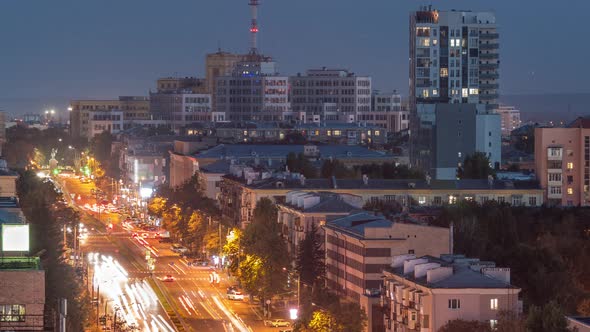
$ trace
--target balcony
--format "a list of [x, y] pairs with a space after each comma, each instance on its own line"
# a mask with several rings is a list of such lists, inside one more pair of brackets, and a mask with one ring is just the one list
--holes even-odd
[[497, 53], [480, 53], [479, 56], [480, 59], [499, 59], [499, 54]]
[[[547, 160], [554, 160], [561, 161], [563, 158], [563, 149], [560, 147], [551, 147], [547, 148]], [[561, 164], [559, 168], [561, 169]]]
[[479, 47], [482, 50], [488, 50], [497, 49], [499, 48], [499, 44], [497, 43], [490, 43], [488, 44], [480, 44]]
[[499, 37], [499, 33], [480, 33], [479, 36], [480, 39], [498, 39]]
[[499, 78], [499, 74], [497, 73], [484, 73], [479, 75], [479, 78], [485, 80], [493, 79], [497, 79]]
[[499, 84], [495, 83], [484, 83], [479, 85], [480, 90], [492, 90], [497, 89], [499, 88]]
[[549, 190], [547, 195], [548, 199], [562, 199], [562, 193], [551, 193]]
[[499, 63], [485, 63], [483, 64], [479, 64], [480, 71], [481, 70], [494, 70], [499, 68]]

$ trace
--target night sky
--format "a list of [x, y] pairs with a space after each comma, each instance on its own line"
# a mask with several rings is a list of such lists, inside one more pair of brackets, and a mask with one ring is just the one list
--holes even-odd
[[[107, 98], [122, 95], [146, 95], [157, 77], [174, 75], [191, 76], [204, 76], [204, 56], [218, 48], [236, 52], [246, 52], [249, 47], [249, 8], [246, 0], [103, 0], [97, 1], [63, 0], [2, 0], [0, 6], [0, 101], [23, 98]], [[404, 0], [261, 0], [259, 45], [262, 52], [275, 58], [282, 74], [292, 75], [312, 67], [340, 67], [373, 77], [373, 88], [385, 91], [397, 89], [407, 96], [408, 85], [408, 13], [429, 2]], [[586, 21], [590, 6], [589, 0], [550, 1], [546, 0], [449, 0], [433, 2], [441, 10], [452, 9], [495, 10], [501, 36], [501, 85], [503, 94], [544, 93], [589, 93], [590, 66], [586, 58], [590, 51], [590, 43]]]

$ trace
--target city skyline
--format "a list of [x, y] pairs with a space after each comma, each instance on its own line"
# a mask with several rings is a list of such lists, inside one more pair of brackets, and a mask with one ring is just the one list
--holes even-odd
[[[57, 98], [104, 98], [122, 95], [145, 95], [154, 88], [156, 78], [167, 76], [204, 76], [204, 59], [206, 54], [221, 49], [241, 53], [249, 49], [249, 13], [247, 2], [232, 2], [231, 11], [225, 11], [230, 3], [226, 1], [211, 2], [205, 5], [183, 1], [173, 7], [150, 1], [117, 4], [113, 1], [84, 5], [64, 0], [62, 7], [39, 2], [27, 21], [20, 14], [27, 8], [21, 3], [2, 4], [0, 18], [9, 28], [0, 33], [4, 47], [0, 71], [9, 79], [0, 81], [0, 97], [43, 99]], [[395, 89], [407, 96], [409, 14], [424, 3], [406, 1], [395, 3], [376, 1], [360, 6], [352, 1], [325, 1], [320, 4], [307, 0], [290, 3], [261, 2], [259, 46], [261, 52], [274, 57], [282, 74], [289, 75], [324, 66], [349, 69], [358, 74], [372, 76], [374, 88], [383, 91]], [[583, 32], [575, 27], [578, 16], [590, 9], [590, 4], [573, 0], [567, 8], [553, 8], [548, 0], [534, 3], [535, 16], [528, 15], [526, 21], [517, 19], [533, 7], [524, 5], [520, 8], [508, 3], [487, 4], [483, 1], [450, 1], [441, 6], [432, 6], [441, 10], [468, 8], [474, 11], [493, 10], [496, 14], [502, 44], [501, 73], [501, 94], [552, 93], [584, 93], [583, 74], [588, 68], [578, 68], [575, 61], [561, 61], [562, 47], [571, 40], [583, 40]], [[544, 24], [550, 19], [561, 23], [557, 25]], [[581, 43], [582, 54], [590, 46]], [[551, 40], [554, 47], [547, 47], [546, 40]], [[530, 57], [536, 53], [545, 55], [541, 57]], [[223, 15], [206, 15], [210, 12]]]

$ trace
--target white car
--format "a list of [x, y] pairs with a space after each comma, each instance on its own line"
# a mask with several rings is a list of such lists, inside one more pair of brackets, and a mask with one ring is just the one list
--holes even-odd
[[240, 301], [244, 300], [244, 296], [241, 292], [237, 291], [231, 291], [227, 293], [227, 296], [228, 300], [240, 300]]
[[266, 326], [275, 327], [290, 327], [291, 323], [290, 322], [283, 319], [276, 319], [274, 320], [268, 320], [264, 322]]

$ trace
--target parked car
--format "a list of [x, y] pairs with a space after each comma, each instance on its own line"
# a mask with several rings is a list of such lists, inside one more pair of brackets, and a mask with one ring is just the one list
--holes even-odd
[[276, 327], [290, 327], [291, 323], [290, 322], [283, 319], [275, 319], [273, 320], [265, 320], [264, 322], [265, 326]]

